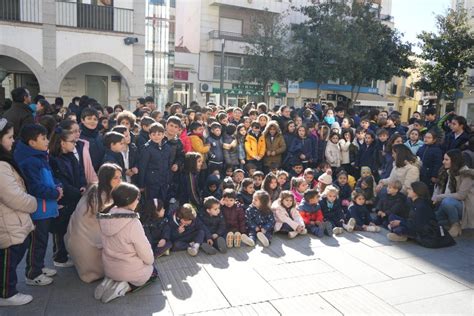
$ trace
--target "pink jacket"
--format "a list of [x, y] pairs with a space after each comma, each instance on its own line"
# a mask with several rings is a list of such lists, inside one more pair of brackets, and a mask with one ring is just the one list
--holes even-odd
[[116, 281], [125, 281], [131, 283], [136, 286], [140, 286], [146, 283], [149, 279], [153, 271], [154, 258], [151, 246], [146, 236], [142, 226], [138, 218], [138, 214], [132, 211], [120, 208], [113, 208], [108, 214], [99, 214], [99, 222], [103, 249], [102, 252], [102, 259], [106, 276]]
[[89, 142], [86, 140], [81, 139], [77, 140], [84, 143], [83, 156], [82, 158], [83, 160], [85, 175], [87, 184], [98, 183], [98, 177], [93, 167], [92, 162], [90, 155], [89, 148]]
[[280, 230], [284, 223], [288, 224], [294, 231], [299, 226], [305, 226], [304, 222], [301, 216], [294, 206], [290, 211], [290, 217], [284, 206], [281, 205], [280, 199], [273, 202], [271, 208], [273, 212], [275, 218], [275, 222], [274, 231], [276, 232]]

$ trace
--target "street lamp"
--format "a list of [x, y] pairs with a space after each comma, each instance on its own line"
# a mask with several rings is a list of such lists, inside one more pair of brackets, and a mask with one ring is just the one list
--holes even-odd
[[221, 39], [221, 58], [220, 77], [220, 105], [224, 105], [224, 54], [225, 42], [225, 38]]

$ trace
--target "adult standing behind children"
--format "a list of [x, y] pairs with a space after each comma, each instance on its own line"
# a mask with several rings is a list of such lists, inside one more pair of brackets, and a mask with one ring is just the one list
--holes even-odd
[[14, 125], [3, 118], [0, 121], [0, 189], [1, 193], [0, 198], [0, 292], [0, 306], [21, 305], [29, 303], [33, 298], [32, 296], [20, 293], [16, 290], [17, 278], [16, 269], [18, 265], [23, 258], [29, 244], [29, 234], [34, 228], [30, 214], [36, 211], [37, 205], [36, 199], [27, 193], [25, 183], [20, 170], [13, 158], [11, 152], [14, 140]]
[[14, 129], [14, 138], [17, 139], [23, 126], [30, 124], [34, 124], [34, 120], [33, 113], [29, 106], [31, 103], [31, 96], [28, 90], [23, 87], [19, 87], [11, 91], [13, 102], [12, 107], [3, 114], [4, 118], [8, 120], [13, 125]]
[[81, 280], [87, 283], [100, 279], [104, 276], [104, 271], [101, 257], [102, 251], [102, 245], [99, 225], [96, 216], [104, 207], [111, 203], [111, 191], [121, 183], [122, 175], [122, 170], [118, 165], [107, 163], [99, 168], [98, 177], [99, 179], [98, 184], [94, 184], [83, 196], [80, 200], [70, 219], [67, 231], [64, 240], [67, 249]]

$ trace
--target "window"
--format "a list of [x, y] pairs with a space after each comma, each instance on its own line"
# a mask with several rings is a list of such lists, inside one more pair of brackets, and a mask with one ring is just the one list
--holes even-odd
[[391, 87], [391, 93], [392, 95], [396, 95], [397, 93], [397, 88], [398, 88], [397, 84], [393, 83]]
[[242, 20], [227, 18], [222, 18], [222, 16], [219, 20], [219, 31], [224, 34], [227, 33], [242, 34], [242, 25], [243, 21]]
[[[241, 76], [241, 65], [242, 61], [241, 57], [233, 56], [224, 56], [224, 80], [235, 81], [240, 80]], [[220, 79], [221, 63], [221, 55], [214, 55], [214, 66], [213, 79]]]
[[472, 125], [474, 122], [474, 103], [469, 103], [467, 106], [467, 116], [466, 114], [467, 123]]

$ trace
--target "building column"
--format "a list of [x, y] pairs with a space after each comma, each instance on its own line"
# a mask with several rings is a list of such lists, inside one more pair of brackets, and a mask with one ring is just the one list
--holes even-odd
[[40, 93], [44, 95], [49, 101], [53, 102], [55, 97], [59, 96], [60, 83], [57, 82], [56, 69], [56, 13], [55, 0], [42, 0], [42, 7], [43, 37], [43, 74], [41, 89]]
[[144, 96], [145, 88], [145, 23], [145, 9], [147, 4], [145, 0], [136, 0], [133, 2], [134, 16], [134, 32], [133, 36], [138, 38], [138, 42], [133, 45], [133, 82], [128, 82], [129, 91], [128, 106], [134, 109], [135, 103], [138, 98]]

